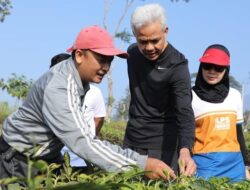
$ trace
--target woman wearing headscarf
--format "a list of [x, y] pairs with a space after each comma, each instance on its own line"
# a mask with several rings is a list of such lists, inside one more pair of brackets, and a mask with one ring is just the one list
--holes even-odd
[[246, 177], [244, 161], [246, 150], [244, 138], [242, 130], [243, 116], [243, 111], [241, 95], [238, 91], [230, 86], [229, 78], [230, 62], [230, 54], [228, 50], [225, 46], [219, 44], [215, 44], [208, 47], [205, 51], [203, 55], [199, 60], [200, 64], [195, 84], [192, 90], [193, 97], [192, 104], [195, 116], [195, 122], [196, 126], [195, 133], [195, 142], [193, 152], [193, 158], [197, 165], [197, 176], [207, 179], [213, 177], [228, 177], [232, 182], [244, 180]]

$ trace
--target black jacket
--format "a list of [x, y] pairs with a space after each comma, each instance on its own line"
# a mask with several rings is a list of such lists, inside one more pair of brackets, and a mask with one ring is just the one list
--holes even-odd
[[132, 146], [142, 148], [174, 150], [179, 144], [179, 148], [185, 147], [192, 148], [194, 139], [194, 117], [191, 105], [191, 85], [187, 59], [170, 44], [167, 47], [156, 61], [151, 61], [145, 58], [140, 52], [136, 44], [132, 44], [128, 49], [129, 57], [127, 62], [128, 64], [128, 71], [131, 99], [129, 110], [129, 120], [127, 126], [124, 142]]

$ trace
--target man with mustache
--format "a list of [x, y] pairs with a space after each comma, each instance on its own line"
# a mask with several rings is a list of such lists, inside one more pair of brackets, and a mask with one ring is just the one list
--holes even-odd
[[177, 172], [179, 159], [180, 173], [188, 176], [193, 175], [196, 170], [196, 166], [191, 156], [191, 150], [193, 146], [194, 138], [194, 116], [191, 105], [191, 85], [187, 59], [166, 40], [168, 29], [166, 22], [166, 18], [163, 7], [158, 4], [147, 4], [136, 9], [132, 15], [131, 20], [131, 24], [132, 30], [137, 42], [131, 45], [128, 49], [129, 57], [127, 60], [129, 81], [131, 96], [131, 100], [129, 110], [129, 119], [126, 130], [124, 141], [124, 146], [132, 149], [140, 153], [162, 160]]

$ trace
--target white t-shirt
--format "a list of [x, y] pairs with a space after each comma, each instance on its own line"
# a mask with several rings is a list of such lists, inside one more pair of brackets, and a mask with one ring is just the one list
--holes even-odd
[[100, 89], [95, 86], [91, 84], [90, 83], [90, 88], [88, 92], [86, 93], [84, 101], [82, 108], [84, 115], [84, 117], [91, 128], [90, 129], [92, 134], [95, 136], [96, 132], [96, 125], [95, 127], [94, 117], [105, 117], [106, 115], [106, 110], [104, 100], [101, 92]]
[[[96, 128], [94, 120], [94, 117], [105, 117], [106, 115], [106, 111], [104, 99], [102, 93], [99, 88], [91, 84], [90, 83], [90, 88], [86, 94], [84, 100], [84, 102], [82, 108], [83, 113], [87, 123], [89, 124], [90, 129], [89, 129], [94, 138], [95, 135], [96, 137]], [[65, 146], [64, 146], [61, 152], [62, 152], [63, 155], [66, 152], [68, 152], [70, 156], [71, 164], [71, 166], [86, 166], [86, 164], [83, 159], [80, 158], [72, 152]]]

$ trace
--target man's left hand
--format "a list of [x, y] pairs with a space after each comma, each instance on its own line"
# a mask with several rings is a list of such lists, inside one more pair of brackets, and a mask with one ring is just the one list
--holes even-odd
[[194, 161], [191, 157], [191, 156], [190, 152], [188, 148], [182, 148], [180, 151], [179, 161], [178, 164], [179, 162], [180, 173], [186, 176], [191, 176], [195, 174], [197, 167]]

